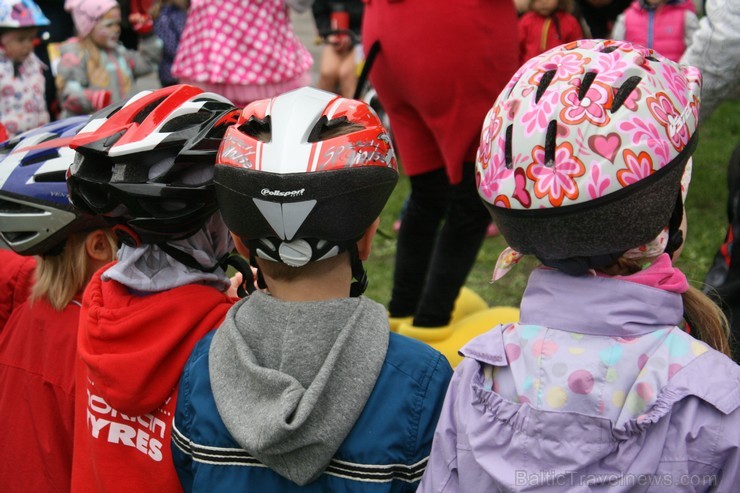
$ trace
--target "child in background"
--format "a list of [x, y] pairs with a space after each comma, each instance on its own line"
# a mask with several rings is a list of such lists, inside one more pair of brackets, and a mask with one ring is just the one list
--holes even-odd
[[133, 26], [141, 36], [138, 51], [127, 50], [119, 41], [121, 26], [121, 10], [115, 0], [67, 0], [65, 6], [72, 14], [78, 36], [62, 44], [57, 76], [57, 84], [62, 116], [85, 114], [101, 109], [109, 104], [119, 102], [128, 96], [134, 88], [135, 78], [156, 71], [161, 57], [162, 43], [153, 33], [153, 24], [150, 18], [140, 16]]
[[653, 49], [669, 59], [678, 62], [686, 49], [690, 45], [694, 32], [700, 27], [694, 4], [692, 0], [635, 0], [616, 20], [611, 35], [612, 39], [632, 42]]
[[227, 125], [235, 121], [238, 111], [224, 98], [184, 84], [136, 94], [124, 104], [114, 105], [94, 115], [91, 125], [82, 129], [70, 145], [79, 152], [68, 178], [73, 204], [106, 217], [123, 243], [116, 263], [106, 266], [93, 277], [83, 299], [79, 331], [72, 491], [182, 491], [171, 460], [170, 435], [180, 373], [195, 343], [220, 323], [233, 300], [223, 292], [232, 286], [220, 262], [234, 248], [229, 233], [218, 212], [211, 181], [217, 148]]
[[[680, 66], [651, 50], [623, 42], [584, 40], [550, 51], [525, 63], [500, 95], [484, 122], [477, 164], [479, 192], [510, 247], [501, 255], [493, 278], [499, 278], [525, 254], [533, 254], [545, 265], [532, 272], [521, 305], [521, 322], [498, 326], [463, 347], [464, 358], [451, 382], [420, 491], [656, 491], [676, 490], [670, 486], [691, 484], [691, 491], [735, 492], [740, 481], [740, 368], [727, 357], [727, 323], [718, 307], [693, 286], [672, 262], [680, 251], [686, 229], [683, 201], [688, 185], [699, 117], [700, 73], [692, 67]], [[679, 328], [683, 318], [689, 323], [691, 335]]]
[[[257, 266], [265, 292], [256, 292], [230, 309], [223, 324], [198, 343], [183, 372], [173, 433], [173, 455], [185, 491], [232, 491], [237, 484], [243, 490], [263, 492], [322, 491], [414, 492], [427, 461], [431, 438], [452, 369], [440, 353], [419, 342], [390, 332], [385, 307], [361, 295], [368, 281], [362, 262], [367, 259], [382, 209], [398, 180], [395, 156], [387, 133], [367, 104], [311, 88], [304, 88], [249, 105], [224, 137], [217, 160], [215, 182], [219, 208], [234, 237], [237, 249]], [[338, 149], [357, 150], [337, 154]]]
[[38, 27], [48, 25], [49, 21], [43, 14], [38, 6], [31, 0], [0, 0], [0, 122], [10, 137], [47, 123], [50, 118], [46, 107], [45, 92], [44, 65], [33, 52], [34, 42]]
[[172, 75], [171, 71], [178, 47], [186, 22], [189, 5], [189, 0], [169, 0], [162, 6], [158, 16], [154, 19], [154, 26], [156, 35], [162, 40], [163, 46], [162, 60], [159, 66], [159, 78], [160, 82], [163, 87], [179, 83], [177, 78]]
[[578, 19], [570, 13], [572, 9], [572, 0], [531, 0], [529, 4], [529, 11], [522, 15], [518, 23], [518, 31], [520, 50], [520, 63], [523, 63], [531, 58], [557, 46], [582, 39], [583, 33]]
[[0, 433], [4, 439], [0, 451], [0, 474], [3, 491], [35, 493], [68, 492], [70, 488], [74, 422], [75, 370], [77, 335], [82, 292], [95, 271], [115, 258], [117, 248], [115, 238], [102, 221], [70, 207], [65, 177], [67, 168], [72, 164], [74, 153], [68, 146], [70, 137], [86, 122], [76, 118], [71, 121], [56, 122], [21, 140], [0, 164], [0, 234], [12, 251], [24, 256], [37, 256], [36, 279], [30, 299], [13, 311], [0, 337]]
[[172, 74], [181, 81], [223, 95], [241, 107], [255, 100], [269, 98], [296, 88], [310, 85], [313, 59], [294, 31], [288, 5], [297, 10], [307, 8], [308, 0], [265, 0], [258, 2], [246, 2], [242, 0], [224, 0], [216, 4], [206, 0], [198, 0], [191, 3], [186, 24], [172, 68]]
[[[314, 0], [312, 7], [313, 16], [319, 34], [325, 42], [321, 55], [319, 70], [319, 78], [315, 86], [319, 89], [338, 93], [347, 98], [351, 98], [354, 94], [358, 78], [355, 50], [361, 48], [356, 44], [359, 40], [362, 21], [363, 7], [363, 0]], [[330, 33], [338, 29], [351, 30], [357, 38], [355, 40], [348, 34]]]

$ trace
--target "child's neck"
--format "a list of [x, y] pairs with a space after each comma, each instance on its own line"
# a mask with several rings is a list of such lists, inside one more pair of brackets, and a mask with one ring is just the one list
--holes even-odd
[[306, 276], [291, 280], [282, 280], [266, 279], [270, 293], [275, 298], [286, 301], [308, 302], [313, 301], [323, 301], [348, 297], [352, 280], [350, 268], [346, 265], [346, 268], [337, 268], [328, 272]]

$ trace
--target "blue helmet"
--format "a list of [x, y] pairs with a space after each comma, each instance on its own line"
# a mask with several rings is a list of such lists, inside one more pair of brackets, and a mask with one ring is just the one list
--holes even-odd
[[40, 255], [57, 253], [70, 233], [103, 226], [103, 220], [81, 212], [71, 204], [66, 183], [67, 171], [73, 161], [75, 153], [69, 146], [69, 142], [88, 120], [88, 116], [77, 116], [51, 123], [18, 135], [0, 144], [0, 241], [4, 242], [3, 246], [23, 255]]
[[50, 25], [50, 21], [43, 13], [39, 6], [31, 0], [0, 0], [0, 28], [22, 28], [46, 26]]

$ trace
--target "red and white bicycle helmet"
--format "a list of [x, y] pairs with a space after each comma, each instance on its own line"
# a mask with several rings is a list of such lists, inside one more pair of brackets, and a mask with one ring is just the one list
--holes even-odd
[[676, 230], [681, 214], [680, 181], [687, 162], [696, 147], [701, 79], [698, 69], [679, 65], [648, 49], [625, 42], [597, 40], [583, 40], [555, 48], [525, 63], [502, 92], [485, 119], [477, 159], [477, 177], [479, 193], [510, 246], [521, 253], [534, 255], [543, 260], [606, 256], [616, 257], [655, 238], [670, 223]]
[[[218, 154], [215, 177], [217, 200], [224, 220], [231, 231], [249, 242], [253, 255], [292, 266], [298, 266], [333, 256], [347, 248], [353, 253], [354, 245], [379, 215], [398, 180], [396, 159], [389, 135], [372, 109], [364, 102], [340, 97], [334, 94], [307, 87], [292, 91], [271, 99], [254, 102], [246, 107], [236, 123], [226, 132]], [[353, 258], [356, 279], [360, 280], [364, 273], [358, 259]]]
[[90, 121], [72, 141], [71, 146], [78, 153], [69, 172], [68, 184], [72, 201], [79, 208], [107, 218], [122, 241], [131, 245], [142, 243], [162, 243], [188, 237], [198, 231], [217, 209], [212, 180], [216, 153], [227, 126], [235, 122], [240, 112], [227, 99], [189, 85], [176, 85], [153, 91], [142, 91], [125, 102], [108, 107], [93, 115]]

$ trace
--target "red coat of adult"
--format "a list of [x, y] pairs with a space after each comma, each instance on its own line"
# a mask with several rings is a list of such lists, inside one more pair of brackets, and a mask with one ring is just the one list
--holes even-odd
[[12, 311], [26, 301], [30, 293], [33, 283], [35, 267], [36, 263], [34, 257], [22, 256], [10, 250], [0, 249], [0, 332], [2, 332], [3, 328], [8, 320]]
[[55, 311], [47, 301], [41, 299], [24, 303], [13, 312], [0, 336], [0, 432], [3, 441], [0, 447], [0, 481], [2, 491], [32, 493], [69, 492], [73, 442], [75, 372], [76, 343], [80, 308], [79, 300], [74, 300], [61, 312]]
[[170, 442], [179, 379], [193, 346], [208, 332], [218, 327], [234, 300], [214, 288], [203, 285], [193, 284], [147, 295], [132, 293], [123, 285], [115, 281], [102, 281], [101, 275], [109, 267], [105, 267], [95, 274], [85, 290], [80, 318], [76, 380], [75, 426], [72, 492], [128, 492], [155, 491], [159, 493], [178, 492], [182, 490], [172, 462]]
[[548, 17], [531, 11], [524, 14], [519, 21], [520, 63], [524, 63], [531, 58], [560, 45], [582, 39], [584, 34], [578, 21], [572, 14], [558, 10]]
[[366, 51], [377, 40], [380, 44], [380, 51], [371, 69], [370, 78], [389, 117], [404, 172], [411, 176], [445, 168], [451, 183], [460, 183], [463, 162], [474, 162], [484, 117], [518, 66], [517, 18], [512, 0], [366, 0], [363, 24], [363, 45]]

